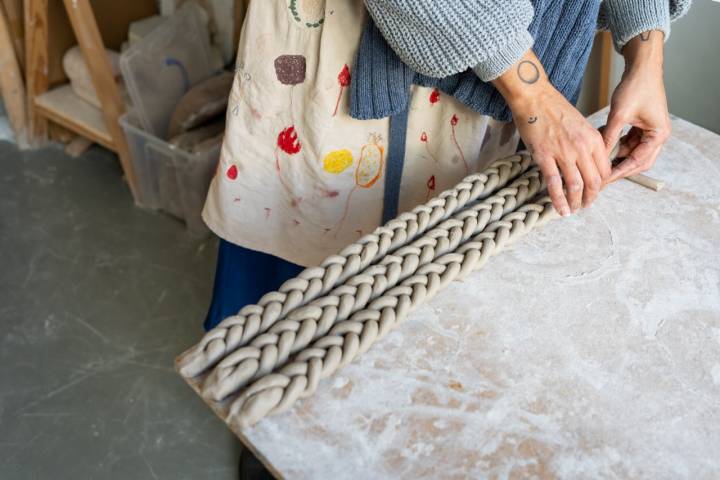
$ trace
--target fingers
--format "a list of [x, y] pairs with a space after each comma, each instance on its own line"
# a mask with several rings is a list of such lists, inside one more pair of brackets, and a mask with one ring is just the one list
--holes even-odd
[[662, 146], [657, 146], [655, 151], [650, 154], [648, 161], [644, 162], [640, 162], [639, 166], [629, 172], [626, 176], [631, 176], [636, 175], [642, 173], [646, 171], [654, 164], [662, 149]]
[[636, 127], [632, 127], [630, 131], [620, 139], [620, 146], [616, 156], [616, 158], [623, 158], [628, 156], [639, 144], [642, 138], [642, 130]]
[[602, 189], [611, 174], [611, 160], [608, 155], [604, 145], [602, 133], [602, 129], [596, 133], [595, 141], [594, 145], [591, 143], [590, 152], [590, 159], [594, 164], [600, 177], [598, 189]]
[[607, 158], [618, 141], [623, 128], [626, 123], [624, 116], [619, 113], [615, 110], [612, 107], [608, 117], [606, 126], [601, 130], [606, 151], [606, 156]]
[[607, 182], [608, 183], [612, 183], [622, 178], [629, 176], [631, 172], [635, 170], [639, 164], [632, 154], [626, 156], [623, 160], [612, 169], [611, 175]]
[[641, 136], [637, 143], [630, 137], [625, 148], [631, 151], [626, 154], [626, 158], [612, 170], [608, 183], [614, 182], [619, 179], [645, 171], [653, 165], [667, 137], [664, 132], [650, 130], [642, 132]]
[[611, 171], [610, 164], [606, 156], [604, 146], [601, 135], [593, 130], [594, 136], [583, 136], [581, 141], [576, 144], [566, 144], [557, 155], [548, 152], [543, 155], [535, 154], [535, 159], [545, 178], [551, 198], [556, 209], [561, 215], [566, 216], [577, 211], [582, 207], [588, 208], [596, 199], [603, 186], [604, 178], [609, 178]]
[[566, 189], [567, 200], [571, 210], [574, 214], [582, 205], [584, 184], [582, 176], [575, 162], [564, 157], [559, 163]]
[[595, 148], [591, 153], [591, 158], [594, 163], [601, 178], [601, 183], [605, 183], [603, 182], [610, 177], [612, 165], [610, 160], [606, 154], [605, 148]]
[[583, 208], [588, 208], [597, 197], [602, 187], [603, 181], [597, 164], [601, 163], [608, 172], [609, 177], [609, 161], [604, 159], [599, 151], [597, 155], [601, 159], [597, 159], [592, 154], [581, 157], [577, 164], [578, 168], [583, 180], [584, 188], [582, 194], [582, 204]]
[[564, 217], [569, 216], [571, 213], [567, 199], [563, 191], [563, 183], [559, 171], [555, 162], [551, 157], [535, 154], [534, 158], [543, 175], [545, 181], [547, 185], [549, 195], [557, 212]]

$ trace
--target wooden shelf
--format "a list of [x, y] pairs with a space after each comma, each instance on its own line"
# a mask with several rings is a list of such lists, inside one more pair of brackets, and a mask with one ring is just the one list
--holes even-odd
[[[34, 144], [41, 144], [46, 138], [50, 121], [116, 152], [134, 198], [137, 199], [137, 181], [133, 168], [130, 149], [118, 119], [124, 113], [125, 108], [107, 56], [105, 46], [118, 50], [131, 22], [157, 13], [157, 3], [146, 0], [127, 0], [123, 2], [112, 0], [24, 0], [26, 45], [27, 87], [30, 133]], [[74, 43], [78, 44], [87, 65], [90, 76], [102, 108], [98, 109], [75, 96], [70, 87], [66, 84], [51, 91], [47, 90], [66, 79], [61, 67], [63, 55]]]
[[111, 150], [115, 150], [113, 139], [105, 123], [102, 110], [83, 100], [74, 93], [70, 85], [66, 84], [42, 94], [35, 98], [35, 109], [41, 115]]
[[[49, 122], [82, 136], [116, 152], [134, 198], [138, 199], [138, 184], [133, 167], [130, 149], [119, 121], [126, 109], [104, 47], [119, 51], [131, 23], [157, 13], [157, 2], [146, 0], [127, 0], [120, 2], [113, 0], [0, 0], [0, 5], [12, 4], [13, 18], [19, 17], [20, 6], [24, 6], [24, 18], [26, 81], [27, 102], [19, 102], [27, 107], [27, 130], [33, 145], [41, 145], [47, 138]], [[77, 42], [87, 65], [90, 76], [102, 108], [97, 108], [76, 96], [68, 84], [49, 90], [68, 80], [62, 69], [62, 57], [68, 49]], [[235, 0], [235, 28], [238, 34], [248, 0]], [[0, 69], [0, 80], [8, 75], [5, 69]], [[2, 44], [11, 45], [11, 39], [3, 39]], [[80, 150], [86, 142], [79, 141], [76, 146]]]

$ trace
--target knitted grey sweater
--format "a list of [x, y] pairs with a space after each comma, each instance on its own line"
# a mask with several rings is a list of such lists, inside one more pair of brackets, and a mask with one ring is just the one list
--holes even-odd
[[[415, 71], [431, 77], [446, 77], [473, 68], [483, 81], [489, 81], [501, 75], [533, 45], [533, 38], [528, 31], [534, 12], [531, 0], [364, 0], [367, 8], [375, 23], [389, 44], [402, 60]], [[670, 32], [670, 21], [683, 15], [690, 6], [692, 0], [603, 0], [597, 27], [611, 30], [618, 52], [631, 39], [644, 31], [661, 30], [668, 39]]]

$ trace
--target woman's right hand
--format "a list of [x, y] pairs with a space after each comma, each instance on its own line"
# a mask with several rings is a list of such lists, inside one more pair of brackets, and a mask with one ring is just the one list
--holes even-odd
[[492, 82], [508, 103], [521, 137], [542, 172], [555, 208], [561, 215], [566, 216], [582, 207], [587, 207], [594, 201], [610, 174], [611, 168], [602, 135], [585, 119], [583, 115], [558, 92], [549, 81], [539, 60], [532, 51], [528, 51], [517, 63]]

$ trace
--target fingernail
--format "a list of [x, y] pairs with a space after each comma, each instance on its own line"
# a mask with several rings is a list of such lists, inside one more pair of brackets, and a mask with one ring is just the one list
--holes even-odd
[[571, 212], [569, 208], [567, 207], [563, 207], [562, 209], [561, 207], [560, 213], [563, 217], [567, 217], [571, 215]]

